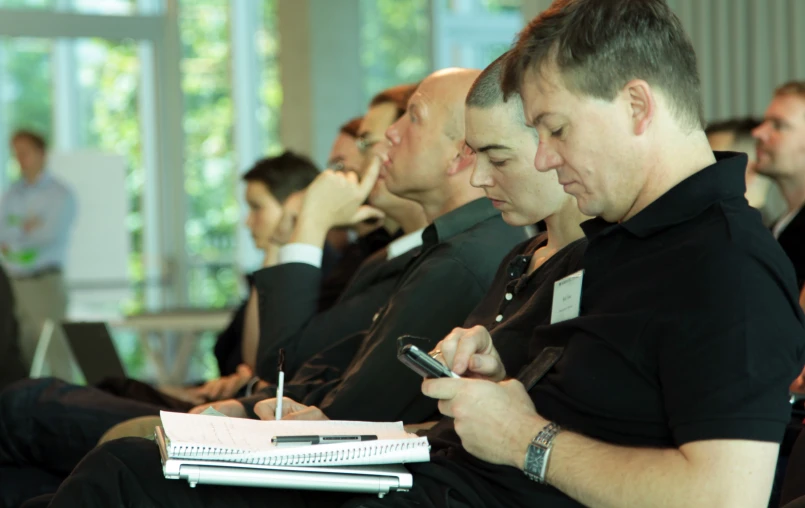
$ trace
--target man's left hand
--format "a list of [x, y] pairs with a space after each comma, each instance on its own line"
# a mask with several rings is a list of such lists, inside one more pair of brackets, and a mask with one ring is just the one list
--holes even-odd
[[511, 380], [495, 383], [487, 380], [463, 378], [459, 379], [447, 378], [427, 379], [423, 382], [422, 391], [428, 397], [439, 399], [439, 409], [443, 415], [455, 418], [455, 429], [460, 438], [465, 449], [473, 455], [487, 462], [522, 468], [526, 450], [530, 441], [548, 422], [538, 415], [533, 403], [524, 387], [519, 381]]

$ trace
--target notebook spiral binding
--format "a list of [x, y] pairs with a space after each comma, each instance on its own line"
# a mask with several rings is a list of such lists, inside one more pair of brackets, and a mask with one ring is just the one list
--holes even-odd
[[[397, 442], [380, 445], [375, 443], [345, 450], [328, 450], [316, 452], [309, 449], [312, 447], [303, 447], [306, 451], [302, 453], [266, 457], [253, 452], [245, 452], [229, 448], [207, 447], [180, 445], [170, 445], [170, 455], [176, 458], [197, 459], [213, 459], [223, 461], [268, 466], [318, 465], [337, 464], [342, 461], [366, 458], [384, 454], [405, 451], [420, 447], [429, 447], [428, 442], [410, 441], [408, 442]], [[316, 449], [322, 445], [315, 445]]]

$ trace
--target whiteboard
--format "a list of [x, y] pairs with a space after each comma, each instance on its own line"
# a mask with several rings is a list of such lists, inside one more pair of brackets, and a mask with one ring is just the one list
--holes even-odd
[[65, 269], [65, 275], [68, 286], [114, 286], [127, 285], [130, 247], [130, 237], [127, 225], [128, 199], [126, 189], [126, 159], [121, 155], [88, 151], [51, 153], [48, 166], [54, 176], [70, 187], [75, 194], [77, 203], [77, 215], [71, 232]]

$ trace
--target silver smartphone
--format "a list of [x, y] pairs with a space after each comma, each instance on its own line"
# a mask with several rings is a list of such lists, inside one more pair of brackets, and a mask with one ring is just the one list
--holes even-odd
[[415, 372], [425, 378], [432, 378], [447, 377], [457, 378], [461, 377], [454, 373], [443, 364], [413, 344], [408, 343], [406, 344], [401, 344], [398, 350], [398, 359]]

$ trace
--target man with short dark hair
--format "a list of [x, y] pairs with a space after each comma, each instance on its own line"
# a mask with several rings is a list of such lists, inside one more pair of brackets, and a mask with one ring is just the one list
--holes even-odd
[[805, 215], [802, 211], [805, 200], [805, 81], [792, 81], [779, 87], [767, 109], [763, 123], [752, 132], [757, 141], [757, 172], [773, 179], [780, 188], [787, 204], [787, 212], [776, 223], [773, 228], [773, 233], [793, 264], [796, 271], [798, 287], [805, 290]]
[[[11, 137], [11, 145], [20, 168], [20, 179], [6, 191], [0, 202], [0, 251], [14, 290], [20, 327], [20, 346], [24, 363], [29, 369], [45, 320], [57, 323], [65, 318], [68, 304], [67, 293], [63, 277], [70, 230], [75, 219], [77, 206], [73, 191], [46, 170], [47, 146], [45, 139], [38, 133], [28, 130], [18, 130]], [[57, 333], [49, 353], [51, 374], [64, 379], [73, 379], [67, 345]]]

